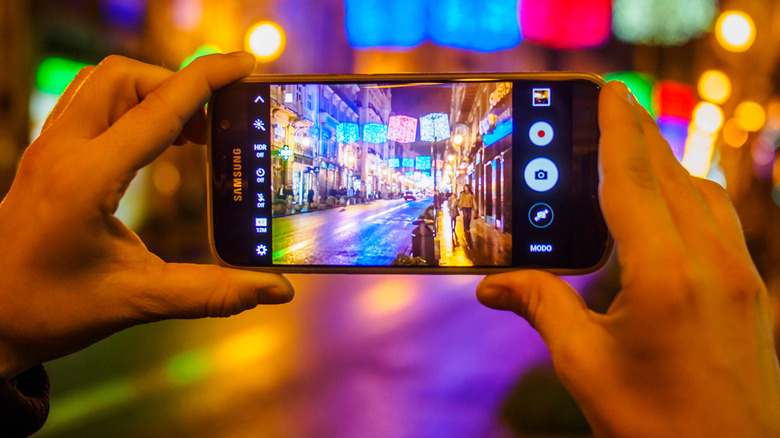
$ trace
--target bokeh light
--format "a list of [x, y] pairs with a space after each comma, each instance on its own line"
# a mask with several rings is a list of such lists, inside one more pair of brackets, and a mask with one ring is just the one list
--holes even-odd
[[269, 62], [278, 58], [284, 50], [286, 42], [286, 37], [283, 29], [278, 24], [268, 21], [264, 21], [254, 25], [247, 31], [245, 43], [247, 50], [255, 54], [260, 62]]
[[724, 116], [721, 108], [714, 104], [707, 102], [702, 102], [695, 107], [693, 119], [694, 126], [705, 133], [712, 134], [718, 131], [722, 125]]
[[708, 174], [712, 160], [712, 156], [714, 148], [714, 139], [710, 133], [696, 129], [691, 133], [686, 144], [685, 150], [685, 154], [682, 161], [682, 165], [689, 171], [691, 175], [703, 178]]
[[550, 0], [546, 1], [530, 0], [519, 0], [518, 5], [522, 32], [525, 39], [550, 48], [559, 49], [581, 49], [598, 47], [606, 43], [610, 37], [612, 21], [612, 6], [610, 0]]
[[39, 91], [58, 96], [64, 92], [68, 85], [82, 68], [87, 67], [86, 63], [59, 57], [50, 57], [43, 60], [38, 67], [36, 74], [36, 86]]
[[648, 74], [632, 71], [623, 71], [621, 72], [614, 72], [603, 74], [605, 81], [616, 81], [623, 82], [629, 89], [639, 103], [653, 115], [652, 100], [653, 86], [655, 82], [655, 78]]
[[724, 103], [731, 96], [731, 82], [727, 75], [720, 71], [716, 70], [708, 70], [703, 73], [700, 78], [698, 84], [698, 90], [699, 94], [702, 98], [718, 104]]
[[615, 0], [613, 7], [613, 30], [617, 38], [623, 41], [639, 44], [679, 45], [704, 33], [709, 27], [717, 12], [717, 1], [710, 0]]
[[746, 14], [739, 11], [726, 11], [721, 14], [717, 21], [715, 32], [716, 37], [721, 46], [727, 50], [734, 52], [743, 52], [749, 49], [752, 45], [756, 36], [756, 31], [754, 21]]
[[656, 82], [653, 88], [652, 101], [653, 114], [660, 116], [670, 116], [690, 120], [697, 102], [696, 93], [695, 88], [690, 85], [672, 80], [664, 79]]
[[739, 104], [735, 110], [735, 117], [739, 119], [747, 131], [755, 132], [761, 129], [764, 125], [766, 121], [766, 113], [761, 105], [755, 102], [747, 101]]
[[730, 118], [724, 125], [722, 133], [724, 141], [727, 145], [737, 148], [745, 144], [748, 137], [748, 132], [742, 123], [738, 118]]
[[169, 9], [170, 19], [176, 29], [187, 32], [192, 32], [200, 25], [203, 17], [204, 9], [202, 0], [172, 0]]

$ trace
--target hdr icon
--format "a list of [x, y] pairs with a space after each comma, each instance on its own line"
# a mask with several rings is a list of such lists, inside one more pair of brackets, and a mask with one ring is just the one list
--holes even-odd
[[553, 246], [550, 244], [530, 244], [530, 252], [533, 253], [551, 253], [553, 250]]

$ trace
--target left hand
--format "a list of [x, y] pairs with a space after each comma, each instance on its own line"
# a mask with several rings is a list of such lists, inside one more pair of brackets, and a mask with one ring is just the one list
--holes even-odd
[[133, 325], [168, 318], [190, 318], [233, 315], [261, 304], [285, 303], [293, 297], [292, 287], [284, 277], [212, 266], [167, 263], [148, 251], [138, 236], [114, 216], [121, 197], [138, 170], [148, 164], [173, 144], [188, 139], [204, 143], [206, 130], [203, 106], [213, 91], [250, 73], [255, 65], [253, 55], [240, 53], [201, 57], [178, 73], [113, 55], [94, 67], [87, 67], [79, 73], [52, 111], [39, 138], [27, 149], [9, 193], [0, 206], [0, 376], [10, 378], [35, 365], [77, 351], [113, 333]]

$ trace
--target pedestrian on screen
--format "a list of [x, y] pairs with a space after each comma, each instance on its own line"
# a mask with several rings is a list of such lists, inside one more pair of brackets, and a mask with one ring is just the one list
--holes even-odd
[[463, 217], [463, 223], [464, 233], [468, 233], [470, 230], [470, 226], [472, 214], [472, 211], [474, 207], [474, 200], [473, 193], [469, 184], [465, 184], [463, 189], [458, 200], [458, 206]]

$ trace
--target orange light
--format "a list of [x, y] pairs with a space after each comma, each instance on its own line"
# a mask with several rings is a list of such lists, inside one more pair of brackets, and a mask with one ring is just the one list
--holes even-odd
[[723, 72], [715, 70], [708, 70], [701, 75], [698, 84], [698, 90], [699, 94], [702, 98], [718, 104], [721, 104], [727, 100], [731, 93], [731, 83], [728, 77]]
[[722, 132], [724, 141], [730, 146], [737, 148], [743, 146], [747, 140], [748, 136], [748, 133], [741, 121], [737, 118], [732, 118], [727, 121], [724, 126]]
[[754, 132], [760, 130], [764, 125], [766, 121], [766, 113], [761, 105], [755, 102], [747, 101], [739, 104], [735, 110], [735, 115], [742, 123], [748, 131]]

